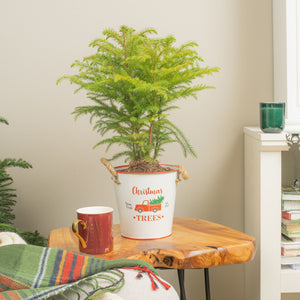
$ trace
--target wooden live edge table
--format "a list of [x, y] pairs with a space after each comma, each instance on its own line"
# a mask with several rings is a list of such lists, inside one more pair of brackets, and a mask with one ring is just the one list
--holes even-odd
[[[184, 269], [204, 269], [206, 295], [206, 299], [210, 299], [209, 281], [208, 272], [208, 267], [244, 263], [248, 262], [254, 257], [256, 246], [256, 242], [254, 238], [236, 230], [211, 222], [199, 219], [185, 218], [174, 218], [172, 235], [165, 238], [153, 240], [137, 240], [121, 237], [119, 224], [113, 225], [114, 247], [113, 251], [109, 253], [95, 256], [110, 260], [122, 258], [139, 259], [146, 261], [157, 268], [177, 269], [179, 279], [181, 299], [186, 299], [184, 287]], [[63, 249], [79, 253], [79, 249], [78, 240], [72, 231], [71, 227], [54, 229], [50, 233], [48, 243], [48, 247]]]

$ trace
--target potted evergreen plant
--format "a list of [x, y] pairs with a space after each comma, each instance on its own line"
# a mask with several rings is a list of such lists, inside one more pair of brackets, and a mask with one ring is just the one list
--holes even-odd
[[[90, 47], [96, 48], [96, 53], [73, 63], [72, 67], [78, 67], [78, 74], [61, 77], [59, 81], [65, 78], [79, 87], [76, 91], [83, 89], [87, 92], [87, 97], [92, 101], [91, 105], [76, 107], [74, 111], [75, 118], [84, 115], [89, 115], [93, 128], [102, 136], [107, 135], [94, 146], [105, 145], [107, 151], [113, 146], [117, 146], [117, 150], [110, 160], [123, 157], [129, 165], [113, 168], [108, 161], [101, 159], [114, 176], [120, 217], [122, 235], [127, 237], [141, 239], [166, 237], [171, 234], [176, 187], [175, 182], [180, 172], [188, 177], [184, 169], [177, 166], [161, 165], [157, 159], [163, 152], [166, 145], [170, 143], [177, 143], [181, 146], [184, 156], [191, 155], [196, 157], [194, 150], [181, 130], [167, 118], [172, 110], [179, 108], [176, 104], [177, 100], [192, 97], [196, 98], [197, 92], [211, 87], [204, 84], [195, 82], [195, 80], [218, 71], [217, 67], [212, 68], [199, 66], [202, 60], [195, 49], [197, 43], [191, 42], [178, 46], [173, 35], [162, 38], [157, 37], [157, 32], [153, 29], [147, 29], [140, 31], [122, 25], [119, 30], [107, 29], [103, 31], [103, 37], [91, 42]], [[165, 181], [170, 181], [170, 186], [165, 185]]]

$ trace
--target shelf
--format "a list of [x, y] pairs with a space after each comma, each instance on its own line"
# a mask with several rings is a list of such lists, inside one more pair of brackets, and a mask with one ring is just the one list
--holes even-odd
[[281, 270], [281, 292], [284, 293], [295, 293], [300, 292], [300, 283], [299, 285], [300, 279], [300, 270], [294, 270], [288, 267], [282, 267]]
[[244, 175], [245, 187], [244, 191], [245, 195], [244, 209], [245, 217], [245, 233], [255, 237], [257, 241], [257, 251], [256, 256], [252, 263], [245, 266], [245, 300], [281, 300], [281, 293], [294, 292], [300, 291], [299, 285], [300, 279], [300, 271], [296, 270], [281, 269], [281, 255], [280, 251], [281, 239], [281, 197], [282, 175], [282, 153], [290, 150], [286, 138], [287, 130], [277, 134], [264, 133], [257, 127], [244, 127], [244, 133], [245, 137], [244, 141], [245, 149], [245, 171]]
[[282, 131], [281, 133], [264, 133], [257, 127], [245, 127], [244, 130], [245, 135], [254, 138], [258, 142], [260, 146], [260, 150], [264, 152], [265, 151], [269, 152], [276, 151], [288, 151], [288, 147], [286, 139], [286, 134], [290, 133], [286, 131]]

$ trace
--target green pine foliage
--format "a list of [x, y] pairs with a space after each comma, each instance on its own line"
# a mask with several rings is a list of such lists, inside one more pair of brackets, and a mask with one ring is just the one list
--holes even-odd
[[[15, 220], [14, 209], [16, 202], [16, 189], [12, 188], [13, 178], [7, 173], [7, 168], [14, 167], [19, 167], [25, 169], [32, 168], [31, 164], [22, 159], [7, 158], [0, 160], [0, 231], [10, 231], [18, 233], [28, 242], [38, 245], [46, 245], [46, 239], [40, 236], [38, 232], [36, 231], [32, 233], [30, 232], [22, 232], [18, 229], [13, 226], [13, 221]], [[0, 123], [8, 125], [9, 124], [7, 120], [1, 117], [0, 118]]]
[[155, 204], [161, 204], [163, 202], [164, 198], [164, 196], [159, 196], [155, 199], [153, 199], [149, 201], [149, 204], [152, 204], [150, 205]]
[[13, 181], [12, 177], [8, 174], [6, 169], [9, 167], [31, 168], [31, 165], [25, 161], [21, 159], [16, 160], [16, 159], [7, 158], [0, 161], [0, 223], [4, 223], [7, 224], [12, 225], [15, 218], [13, 211], [14, 207], [16, 203], [16, 196], [15, 189], [11, 187]]
[[194, 150], [181, 130], [168, 119], [169, 112], [178, 108], [175, 102], [179, 99], [196, 98], [199, 91], [212, 87], [204, 84], [195, 82], [195, 80], [218, 71], [217, 67], [212, 68], [199, 66], [203, 61], [195, 49], [198, 45], [193, 42], [186, 43], [180, 46], [176, 46], [176, 39], [172, 36], [161, 38], [157, 37], [157, 32], [152, 28], [139, 31], [126, 26], [121, 26], [119, 30], [107, 29], [103, 31], [103, 37], [91, 42], [90, 47], [96, 48], [96, 53], [75, 62], [71, 65], [79, 70], [76, 75], [64, 76], [58, 80], [67, 79], [78, 86], [76, 92], [82, 89], [87, 92], [87, 97], [92, 101], [91, 105], [76, 107], [74, 111], [75, 119], [83, 115], [89, 115], [94, 128], [102, 137], [109, 133], [109, 137], [102, 139], [94, 146], [105, 145], [107, 151], [113, 145], [122, 146], [120, 151], [110, 159], [125, 157], [125, 161], [139, 159], [156, 160], [162, 153], [166, 144], [173, 143], [179, 143], [185, 156], [189, 154], [196, 157]]
[[33, 232], [27, 231], [23, 232], [21, 231], [17, 228], [11, 225], [0, 223], [0, 232], [12, 232], [16, 233], [22, 237], [28, 244], [30, 244], [38, 246], [43, 246], [43, 247], [47, 246], [47, 240], [45, 237], [41, 236], [39, 232], [37, 230]]
[[33, 232], [29, 231], [21, 232], [19, 233], [22, 238], [29, 244], [35, 245], [38, 246], [46, 247], [47, 245], [48, 240], [44, 237], [36, 230]]

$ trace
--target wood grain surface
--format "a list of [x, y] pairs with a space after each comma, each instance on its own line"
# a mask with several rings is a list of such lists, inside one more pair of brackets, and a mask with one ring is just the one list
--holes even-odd
[[[216, 266], [243, 263], [250, 261], [254, 257], [256, 246], [256, 242], [254, 238], [241, 232], [235, 230], [221, 225], [200, 219], [184, 218], [174, 218], [173, 228], [173, 232], [171, 236], [165, 238], [153, 240], [135, 240], [122, 237], [120, 233], [120, 226], [117, 224], [113, 226], [114, 248], [112, 252], [102, 255], [94, 255], [106, 259], [130, 258], [141, 259], [150, 263], [155, 267], [164, 268], [183, 269], [206, 268]], [[63, 249], [79, 253], [78, 240], [71, 230], [71, 226], [52, 230], [49, 236], [48, 246], [50, 247]]]

